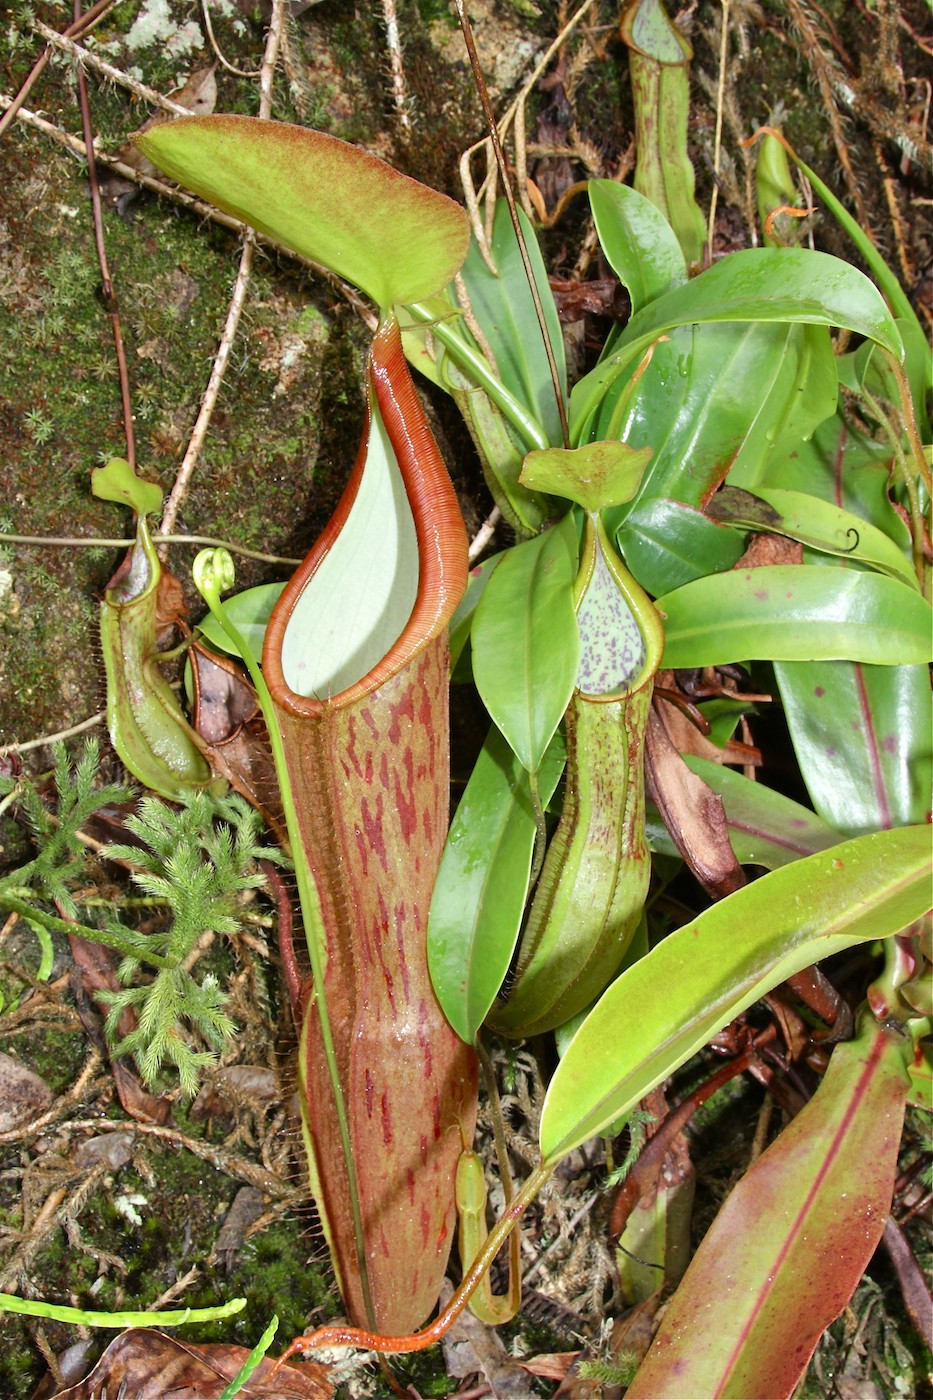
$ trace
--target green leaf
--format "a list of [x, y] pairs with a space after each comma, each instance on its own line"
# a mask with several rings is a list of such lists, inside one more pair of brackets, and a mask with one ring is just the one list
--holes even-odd
[[781, 460], [773, 458], [766, 464], [764, 472], [753, 477], [740, 471], [730, 473], [730, 483], [755, 492], [760, 487], [795, 490], [846, 510], [869, 522], [906, 551], [910, 548], [909, 530], [891, 502], [889, 491], [892, 450], [889, 443], [876, 442], [847, 421], [841, 410], [816, 428], [811, 439], [798, 442], [795, 449]]
[[91, 493], [99, 499], [108, 500], [129, 506], [139, 516], [155, 513], [159, 508], [164, 494], [158, 485], [140, 478], [126, 460], [112, 457], [104, 466], [91, 470]]
[[928, 337], [898, 279], [867, 234], [815, 171], [802, 161], [780, 132], [775, 132], [776, 137], [840, 226], [850, 238], [897, 319], [898, 327], [906, 352], [905, 365], [910, 383], [920, 429], [923, 434], [929, 427], [926, 404], [933, 367], [933, 354]]
[[[491, 251], [499, 274], [494, 274], [484, 261], [474, 240], [461, 271], [473, 311], [492, 352], [501, 382], [538, 420], [553, 445], [562, 441], [560, 420], [544, 344], [520, 252], [505, 200], [500, 200], [496, 207]], [[566, 370], [562, 331], [534, 230], [523, 214], [518, 211], [557, 366], [563, 394], [566, 400]]]
[[933, 779], [933, 704], [926, 665], [882, 667], [840, 661], [815, 663], [781, 662], [774, 668], [799, 766], [815, 809], [828, 822], [848, 834], [920, 822], [928, 817]]
[[796, 972], [840, 950], [894, 934], [925, 914], [929, 898], [929, 829], [926, 825], [866, 835], [775, 871], [742, 888], [668, 936], [610, 986], [571, 1043], [548, 1088], [540, 1128], [541, 1152], [550, 1165], [624, 1114], [759, 997]]
[[466, 590], [449, 624], [450, 668], [452, 676], [463, 652], [469, 641], [475, 612], [483, 592], [493, 572], [503, 557], [503, 552], [488, 558], [470, 569]]
[[[507, 974], [521, 925], [537, 828], [527, 774], [501, 733], [493, 726], [479, 756], [452, 823], [433, 894], [428, 925], [428, 962], [433, 985], [444, 1014], [462, 1039], [472, 1044]], [[539, 770], [539, 796], [545, 805], [554, 792], [564, 764], [563, 742], [555, 735]]]
[[752, 322], [707, 324], [674, 329], [668, 341], [655, 345], [652, 359], [631, 392], [630, 375], [622, 374], [610, 387], [593, 420], [591, 432], [600, 437], [620, 436], [631, 445], [655, 448], [638, 499], [674, 499], [698, 506], [706, 501], [727, 474], [754, 484], [772, 460], [781, 462], [835, 410], [838, 394], [836, 367], [826, 327]]
[[725, 664], [753, 659], [798, 660], [849, 659], [883, 665], [902, 665], [929, 661], [931, 648], [931, 608], [916, 591], [883, 575], [810, 565], [779, 565], [722, 573], [693, 581], [656, 600], [658, 609], [665, 617], [665, 665], [673, 669]]
[[857, 1040], [835, 1047], [825, 1077], [813, 1098], [731, 1191], [695, 1256], [665, 1315], [649, 1352], [627, 1394], [628, 1400], [677, 1400], [684, 1396], [724, 1397], [791, 1396], [823, 1332], [845, 1309], [880, 1239], [890, 1210], [908, 1085], [906, 1066], [910, 1042], [897, 1031], [868, 1020]]
[[580, 648], [573, 594], [577, 568], [576, 529], [570, 513], [557, 527], [509, 551], [502, 559], [486, 587], [473, 619], [472, 638], [474, 680], [488, 711], [527, 771], [535, 773], [566, 709], [575, 684]]
[[780, 534], [799, 541], [821, 552], [854, 560], [900, 580], [913, 589], [917, 588], [916, 576], [902, 550], [883, 532], [860, 517], [807, 493], [770, 487], [756, 487], [755, 494], [727, 485], [708, 505], [708, 512], [716, 520], [736, 524], [749, 529]]
[[[270, 615], [285, 586], [281, 581], [255, 587], [232, 596], [225, 605], [228, 616], [239, 629], [254, 659], [259, 663], [261, 659], [263, 642]], [[217, 650], [238, 656], [239, 653], [212, 614], [208, 611], [198, 624], [198, 628], [203, 637]]]
[[804, 249], [763, 248], [739, 250], [715, 263], [694, 279], [656, 299], [634, 316], [613, 346], [612, 353], [576, 385], [571, 396], [571, 432], [574, 443], [589, 435], [589, 423], [614, 379], [642, 357], [648, 346], [677, 327], [709, 322], [786, 322], [845, 327], [878, 342], [900, 358], [904, 351], [896, 326], [878, 290], [859, 270], [829, 255]]
[[731, 569], [744, 551], [744, 540], [741, 534], [716, 523], [698, 509], [667, 498], [650, 497], [642, 500], [626, 517], [616, 533], [616, 541], [628, 567], [645, 590], [656, 597], [706, 575]]
[[527, 487], [568, 499], [591, 512], [628, 502], [637, 492], [652, 452], [650, 447], [635, 449], [621, 441], [597, 441], [574, 449], [550, 448], [544, 451], [533, 451], [525, 457], [520, 480]]
[[607, 260], [629, 292], [634, 313], [675, 286], [687, 280], [687, 268], [683, 253], [671, 226], [652, 201], [631, 187], [612, 180], [591, 180], [588, 185], [589, 198], [599, 240]]
[[414, 301], [433, 295], [451, 281], [466, 256], [469, 234], [468, 216], [455, 202], [404, 175], [368, 153], [328, 135], [289, 124], [246, 117], [225, 115], [187, 118], [158, 125], [134, 138], [140, 150], [173, 179], [290, 249], [321, 264], [359, 287], [384, 310], [396, 303]]

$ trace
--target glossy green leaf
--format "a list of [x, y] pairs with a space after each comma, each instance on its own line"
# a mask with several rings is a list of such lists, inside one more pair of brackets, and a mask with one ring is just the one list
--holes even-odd
[[470, 228], [464, 210], [453, 201], [404, 175], [367, 152], [327, 135], [290, 124], [225, 115], [187, 118], [158, 125], [134, 138], [143, 153], [176, 181], [290, 249], [321, 264], [364, 290], [383, 310], [398, 302], [418, 301], [439, 291], [456, 275], [466, 255]]
[[[225, 610], [229, 618], [239, 630], [257, 664], [261, 664], [263, 642], [270, 615], [285, 586], [281, 581], [257, 586], [232, 596], [225, 602]], [[208, 611], [198, 624], [199, 631], [215, 650], [238, 656], [239, 653], [212, 614]]]
[[541, 1152], [552, 1163], [626, 1113], [731, 1020], [781, 981], [837, 951], [896, 933], [926, 912], [929, 898], [929, 827], [919, 826], [863, 836], [770, 873], [722, 900], [689, 924], [673, 932], [612, 984], [572, 1041], [548, 1088], [540, 1128]]
[[698, 509], [671, 499], [652, 497], [643, 500], [625, 518], [615, 536], [618, 547], [632, 573], [651, 595], [660, 596], [705, 575], [731, 569], [741, 556], [746, 543], [741, 533], [718, 524]]
[[651, 1348], [627, 1394], [628, 1400], [681, 1400], [685, 1395], [744, 1400], [752, 1396], [791, 1396], [823, 1332], [846, 1307], [880, 1239], [891, 1207], [908, 1083], [905, 1061], [910, 1047], [903, 1034], [868, 1021], [855, 1041], [835, 1047], [825, 1077], [813, 1098], [734, 1187], [702, 1243], [666, 1313]]
[[666, 618], [665, 665], [673, 668], [698, 667], [757, 659], [794, 660], [852, 659], [886, 666], [928, 662], [931, 651], [931, 607], [917, 592], [885, 575], [809, 565], [778, 565], [718, 574], [693, 581], [657, 599], [657, 607]]
[[599, 240], [607, 260], [629, 292], [634, 313], [687, 278], [686, 260], [671, 226], [653, 202], [635, 189], [612, 180], [591, 180], [588, 185], [589, 198]]
[[878, 342], [899, 357], [904, 353], [897, 328], [878, 290], [855, 268], [827, 254], [801, 249], [763, 248], [739, 250], [715, 263], [694, 279], [658, 298], [634, 316], [614, 344], [612, 353], [576, 385], [571, 396], [571, 431], [574, 442], [590, 436], [589, 423], [613, 381], [640, 358], [653, 342], [676, 327], [708, 322], [786, 322], [845, 327]]
[[475, 612], [483, 592], [493, 572], [503, 558], [503, 552], [491, 556], [470, 569], [466, 590], [452, 617], [448, 630], [450, 650], [450, 669], [452, 674], [469, 640]]
[[794, 450], [781, 461], [774, 459], [765, 464], [765, 472], [752, 477], [741, 471], [730, 473], [730, 483], [755, 492], [760, 486], [799, 491], [849, 511], [872, 524], [905, 550], [910, 550], [909, 531], [889, 499], [891, 444], [874, 441], [847, 421], [841, 410], [817, 427], [809, 440], [799, 442]]
[[[461, 271], [474, 314], [493, 353], [501, 382], [531, 412], [543, 428], [549, 443], [558, 444], [562, 441], [561, 425], [543, 339], [506, 202], [500, 199], [496, 207], [491, 250], [499, 275], [492, 274], [474, 241]], [[520, 210], [519, 214], [559, 373], [563, 394], [566, 399], [566, 368], [560, 323], [534, 230]]]
[[[428, 962], [434, 988], [444, 1013], [461, 1038], [472, 1044], [507, 974], [521, 927], [537, 827], [526, 772], [500, 732], [493, 727], [479, 756], [452, 823], [433, 894], [428, 925]], [[563, 742], [555, 735], [539, 770], [539, 789], [541, 802], [546, 805], [556, 788], [564, 763]]]
[[887, 264], [867, 233], [815, 171], [805, 164], [781, 134], [773, 133], [807, 180], [816, 195], [824, 202], [834, 218], [852, 241], [874, 280], [884, 295], [898, 323], [898, 327], [906, 352], [905, 366], [911, 386], [915, 409], [922, 434], [928, 432], [927, 399], [933, 371], [933, 358], [929, 338], [896, 275]]
[[593, 421], [592, 433], [599, 437], [621, 436], [630, 446], [652, 446], [653, 452], [638, 499], [658, 498], [679, 500], [697, 506], [705, 502], [729, 472], [754, 483], [772, 460], [784, 461], [787, 442], [795, 446], [835, 410], [838, 392], [835, 364], [826, 327], [749, 322], [708, 324], [675, 329], [667, 342], [656, 345], [651, 361], [631, 393], [627, 374], [612, 384]]
[[917, 589], [917, 581], [909, 560], [893, 540], [861, 517], [807, 493], [770, 487], [757, 487], [754, 494], [728, 485], [710, 503], [707, 510], [714, 519], [739, 525], [747, 529], [780, 534], [799, 541], [820, 552], [851, 559], [898, 579], [913, 589]]
[[580, 647], [573, 597], [577, 568], [576, 529], [570, 513], [558, 526], [508, 552], [502, 559], [485, 588], [473, 619], [472, 638], [474, 680], [488, 711], [527, 771], [535, 773], [568, 705], [577, 674]]
[[816, 811], [831, 824], [848, 834], [920, 822], [927, 818], [933, 786], [933, 709], [926, 665], [881, 667], [838, 661], [806, 663], [781, 662], [774, 668], [799, 766]]

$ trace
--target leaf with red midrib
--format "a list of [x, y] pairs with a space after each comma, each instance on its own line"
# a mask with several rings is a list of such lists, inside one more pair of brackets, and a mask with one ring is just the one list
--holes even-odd
[[683, 1400], [687, 1396], [718, 1397], [791, 1396], [823, 1332], [847, 1305], [880, 1239], [890, 1210], [908, 1084], [904, 1037], [869, 1020], [858, 1039], [837, 1047], [819, 1091], [732, 1191], [703, 1242], [669, 1308], [646, 1359], [627, 1394], [627, 1400]]

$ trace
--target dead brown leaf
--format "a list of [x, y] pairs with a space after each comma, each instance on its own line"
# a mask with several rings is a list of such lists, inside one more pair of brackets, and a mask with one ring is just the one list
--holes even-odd
[[[141, 1328], [124, 1332], [111, 1343], [89, 1375], [78, 1384], [58, 1392], [57, 1400], [103, 1400], [104, 1396], [126, 1395], [134, 1400], [217, 1400], [226, 1385], [239, 1373], [249, 1354], [246, 1348], [229, 1345], [196, 1345], [175, 1339], [153, 1329]], [[328, 1400], [334, 1393], [325, 1368], [313, 1363], [287, 1364], [271, 1379], [273, 1362], [265, 1358], [238, 1394], [245, 1400]]]
[[[102, 1021], [90, 999], [101, 991], [116, 992], [121, 988], [113, 969], [112, 954], [100, 944], [90, 942], [76, 935], [69, 935], [69, 941], [77, 972], [73, 979], [76, 1010], [91, 1040], [105, 1056], [109, 1056], [109, 1048], [103, 1032]], [[149, 1094], [126, 1061], [114, 1057], [110, 1064], [119, 1101], [126, 1112], [138, 1121], [163, 1125], [169, 1121], [172, 1109], [171, 1099]], [[136, 1028], [137, 1017], [130, 1007], [121, 1016], [117, 1030], [122, 1037]]]
[[280, 844], [287, 844], [287, 835], [269, 739], [252, 685], [232, 660], [212, 653], [196, 642], [190, 650], [194, 692], [192, 727], [204, 741], [206, 756], [213, 770], [220, 775], [260, 813]]
[[[509, 1355], [495, 1328], [487, 1326], [467, 1310], [460, 1314], [442, 1339], [442, 1346], [448, 1375], [458, 1379], [478, 1373], [482, 1375], [494, 1400], [527, 1400], [528, 1384], [522, 1365]], [[446, 1281], [441, 1296], [442, 1305], [452, 1295], [452, 1289]]]
[[[750, 764], [759, 765], [761, 761], [760, 751], [749, 745], [730, 740], [721, 748], [701, 732], [688, 713], [670, 700], [669, 696], [677, 697], [677, 679], [674, 672], [661, 670], [656, 677], [655, 695], [659, 705], [663, 705], [662, 711], [665, 727], [674, 745], [681, 754], [691, 754], [721, 764]], [[736, 699], [742, 698], [737, 692]]]
[[266, 1066], [241, 1064], [222, 1067], [211, 1075], [198, 1094], [191, 1108], [191, 1117], [197, 1121], [230, 1113], [237, 1104], [246, 1102], [265, 1103], [276, 1101], [281, 1095], [281, 1087], [277, 1074]]
[[721, 898], [744, 885], [745, 877], [732, 849], [722, 799], [701, 779], [691, 772], [668, 732], [667, 721], [671, 707], [653, 704], [650, 711], [646, 733], [646, 777], [648, 789], [678, 849], [694, 875], [712, 896]]
[[763, 533], [753, 535], [745, 551], [734, 566], [734, 570], [747, 570], [752, 568], [775, 565], [798, 565], [803, 563], [803, 545], [782, 535]]

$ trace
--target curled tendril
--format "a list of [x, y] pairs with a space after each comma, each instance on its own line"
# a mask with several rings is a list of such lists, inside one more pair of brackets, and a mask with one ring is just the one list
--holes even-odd
[[853, 543], [840, 552], [847, 553], [851, 553], [858, 548], [860, 541], [860, 531], [854, 527], [850, 527], [845, 531], [845, 536], [848, 541], [850, 536], [854, 536]]
[[219, 599], [219, 595], [233, 587], [235, 580], [235, 567], [232, 556], [226, 548], [220, 548], [200, 550], [194, 561], [192, 568], [193, 580], [197, 589], [211, 607], [213, 600]]

